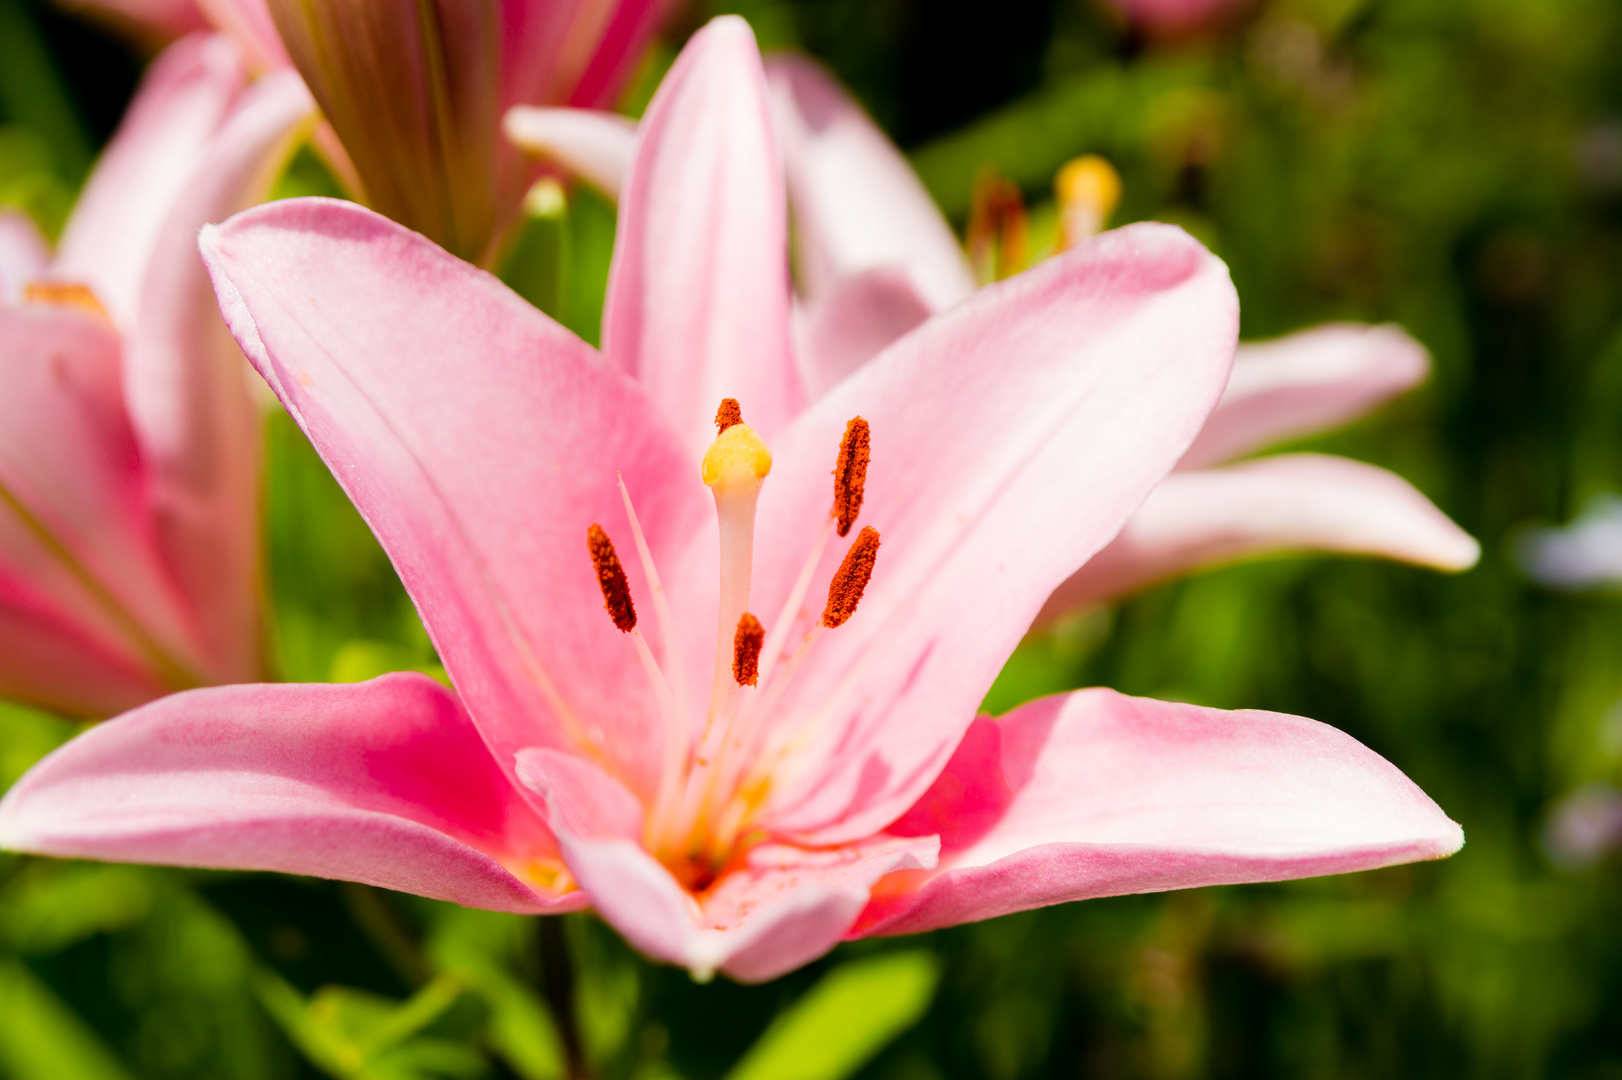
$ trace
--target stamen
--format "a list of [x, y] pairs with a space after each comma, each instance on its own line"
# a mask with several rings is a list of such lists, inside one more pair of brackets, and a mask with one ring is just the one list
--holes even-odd
[[733, 675], [738, 686], [756, 686], [759, 675], [759, 660], [766, 632], [756, 616], [747, 611], [740, 617], [734, 639]]
[[596, 572], [607, 610], [617, 628], [623, 632], [629, 633], [635, 628], [637, 619], [626, 575], [611, 540], [599, 524], [594, 523], [588, 527], [587, 539], [588, 547]]
[[1055, 179], [1055, 191], [1060, 211], [1060, 250], [1068, 250], [1089, 237], [1103, 230], [1120, 201], [1122, 187], [1119, 175], [1107, 160], [1094, 153], [1071, 159], [1060, 169]]
[[743, 423], [740, 404], [735, 398], [724, 398], [721, 402], [714, 421], [718, 429], [718, 434], [725, 432], [730, 427]]
[[838, 536], [845, 537], [860, 512], [865, 490], [865, 478], [870, 456], [870, 428], [866, 420], [858, 416], [849, 421], [841, 444], [834, 471], [834, 502], [833, 513], [837, 520]]
[[839, 627], [854, 614], [872, 574], [880, 541], [879, 534], [873, 527], [864, 527], [850, 547], [830, 583], [828, 599], [821, 621], [822, 625], [830, 629]]
[[86, 285], [75, 282], [44, 280], [33, 280], [24, 285], [24, 302], [73, 308], [94, 318], [108, 326], [112, 325], [111, 318], [93, 291]]

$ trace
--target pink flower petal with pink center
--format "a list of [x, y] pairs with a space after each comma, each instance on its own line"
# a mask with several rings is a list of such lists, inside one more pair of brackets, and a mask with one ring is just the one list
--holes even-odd
[[1336, 729], [1301, 717], [1250, 710], [1234, 712], [1125, 696], [1097, 689], [1040, 699], [997, 719], [979, 718], [932, 789], [892, 829], [898, 833], [941, 834], [941, 864], [932, 872], [902, 874], [879, 885], [853, 936], [915, 932], [1071, 900], [1218, 884], [1318, 876], [1448, 856], [1463, 846], [1463, 831], [1395, 767]]
[[[861, 519], [884, 538], [875, 575], [854, 619], [824, 636], [782, 699], [772, 722], [779, 736], [810, 724], [790, 775], [779, 779], [763, 818], [775, 828], [819, 844], [845, 842], [879, 829], [920, 795], [954, 748], [995, 675], [1052, 590], [1108, 541], [1188, 446], [1227, 381], [1238, 309], [1225, 267], [1175, 226], [1144, 224], [1102, 235], [925, 323], [813, 404], [773, 446], [776, 464], [762, 494], [754, 577], [757, 611], [777, 611], [828, 509], [831, 456], [850, 417], [860, 415], [872, 425], [872, 452]], [[828, 582], [846, 545], [831, 544], [816, 579]], [[809, 621], [822, 606], [819, 594], [804, 611]]]
[[1429, 373], [1429, 357], [1423, 346], [1395, 325], [1329, 323], [1268, 342], [1240, 345], [1227, 391], [1179, 467], [1185, 469], [1220, 463], [1279, 442], [1333, 428], [1351, 421], [1422, 382]]
[[902, 155], [839, 84], [816, 62], [795, 55], [774, 56], [767, 65], [777, 126], [784, 149], [787, 180], [800, 242], [796, 250], [799, 283], [806, 300], [816, 302], [850, 276], [881, 267], [905, 267], [929, 305], [939, 311], [971, 294], [975, 284], [958, 239]]
[[1291, 551], [1323, 551], [1383, 557], [1449, 571], [1469, 569], [1479, 558], [1480, 546], [1404, 479], [1382, 469], [1346, 458], [1313, 454], [1277, 455], [1222, 468], [1175, 472], [1161, 484], [1109, 545], [1056, 590], [1037, 622], [1048, 621], [1072, 610], [1115, 598], [1159, 581], [1234, 560]]
[[752, 34], [743, 19], [723, 16], [694, 36], [662, 83], [639, 128], [637, 154], [621, 197], [614, 257], [603, 319], [603, 350], [609, 359], [637, 378], [664, 409], [697, 458], [713, 438], [716, 403], [728, 396], [743, 402], [748, 422], [769, 439], [795, 415], [802, 401], [789, 340], [785, 199], [765, 97], [764, 77]]
[[547, 878], [556, 878], [556, 847], [543, 823], [504, 777], [453, 693], [424, 676], [402, 672], [365, 683], [220, 687], [172, 695], [98, 727], [47, 757], [0, 801], [0, 843], [9, 849], [80, 858], [114, 858], [172, 865], [268, 870], [358, 881], [494, 910], [535, 912], [572, 909], [584, 901], [578, 893], [548, 891]]
[[90, 286], [119, 329], [129, 329], [136, 321], [149, 265], [162, 225], [204, 162], [211, 142], [247, 78], [239, 52], [222, 36], [196, 35], [172, 46], [148, 69], [135, 100], [84, 189], [63, 232], [51, 274], [60, 279]]
[[598, 522], [623, 544], [634, 597], [650, 593], [634, 556], [617, 482], [624, 476], [659, 565], [669, 565], [709, 510], [692, 461], [637, 384], [601, 361], [593, 350], [484, 273], [446, 254], [425, 239], [351, 203], [299, 200], [258, 207], [203, 233], [202, 246], [228, 321], [245, 351], [299, 423], [383, 543], [424, 619], [435, 646], [505, 769], [524, 746], [595, 746], [614, 757], [622, 779], [640, 792], [650, 788], [664, 741], [659, 716], [633, 647], [607, 618], [585, 542], [587, 525]]

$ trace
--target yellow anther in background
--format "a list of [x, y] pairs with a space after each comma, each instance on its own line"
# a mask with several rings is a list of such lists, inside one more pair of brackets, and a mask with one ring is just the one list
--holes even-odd
[[1061, 168], [1055, 178], [1055, 194], [1060, 207], [1061, 223], [1060, 248], [1066, 250], [1102, 230], [1120, 203], [1122, 184], [1118, 173], [1108, 161], [1094, 153], [1072, 159]]
[[73, 308], [96, 319], [106, 325], [112, 326], [111, 318], [92, 290], [86, 285], [76, 282], [44, 280], [36, 280], [27, 283], [24, 288], [24, 302]]
[[738, 423], [726, 428], [709, 447], [702, 461], [701, 473], [704, 483], [714, 488], [726, 488], [742, 482], [755, 483], [767, 476], [771, 468], [772, 458], [769, 449], [753, 428], [746, 424]]

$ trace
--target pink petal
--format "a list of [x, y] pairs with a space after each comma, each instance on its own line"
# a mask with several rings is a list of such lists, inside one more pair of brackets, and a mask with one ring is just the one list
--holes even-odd
[[1164, 579], [1233, 560], [1288, 551], [1318, 551], [1380, 556], [1450, 571], [1466, 570], [1479, 559], [1479, 545], [1406, 481], [1385, 470], [1349, 459], [1315, 454], [1278, 455], [1223, 468], [1173, 473], [1158, 487], [1111, 544], [1056, 590], [1038, 621], [1122, 595]]
[[880, 896], [864, 915], [857, 935], [910, 933], [1071, 900], [1241, 882], [1282, 880], [1366, 869], [1449, 855], [1463, 846], [1463, 831], [1394, 766], [1341, 732], [1310, 719], [1254, 710], [1234, 712], [1125, 696], [1104, 688], [1040, 699], [998, 719], [979, 718], [934, 786], [893, 828], [899, 833], [942, 833], [942, 858], [935, 873], [899, 876], [879, 886]]
[[24, 285], [41, 274], [46, 268], [50, 254], [47, 242], [32, 218], [20, 210], [0, 209], [0, 303], [15, 303], [21, 299]]
[[252, 69], [261, 72], [288, 66], [290, 62], [265, 0], [195, 0], [214, 27], [228, 34], [244, 52]]
[[888, 872], [933, 867], [938, 849], [937, 838], [880, 836], [837, 848], [811, 851], [783, 844], [761, 844], [750, 851], [743, 866], [730, 871], [696, 900], [639, 844], [640, 806], [633, 795], [596, 767], [571, 755], [528, 749], [518, 756], [521, 781], [542, 795], [549, 812], [548, 819], [569, 868], [597, 911], [634, 946], [654, 959], [683, 965], [704, 978], [718, 969], [743, 982], [763, 982], [818, 958], [840, 940], [866, 905], [870, 886]]
[[122, 28], [137, 31], [140, 37], [152, 36], [163, 42], [203, 28], [206, 23], [194, 0], [72, 0], [62, 6], [75, 11], [101, 17]]
[[714, 439], [713, 415], [722, 397], [738, 398], [748, 422], [768, 437], [798, 411], [800, 396], [789, 343], [785, 213], [781, 178], [765, 98], [764, 77], [752, 33], [742, 18], [721, 17], [693, 36], [662, 83], [640, 126], [636, 157], [621, 198], [616, 244], [603, 322], [604, 353], [643, 383], [698, 455]]
[[636, 144], [636, 125], [630, 119], [613, 113], [581, 109], [532, 107], [520, 106], [509, 110], [503, 119], [503, 130], [510, 140], [527, 151], [541, 156], [597, 187], [611, 198], [617, 199], [624, 178], [630, 167]]
[[[50, 593], [63, 587], [59, 580], [45, 580], [25, 569], [19, 574], [9, 551], [0, 560], [0, 695], [73, 715], [105, 718], [168, 692], [159, 674], [148, 669], [138, 651], [101, 625], [106, 617], [82, 621], [77, 610], [85, 601], [77, 592], [65, 600]], [[11, 521], [0, 526], [0, 544], [12, 548]]]
[[221, 220], [262, 196], [291, 146], [291, 137], [315, 106], [294, 71], [283, 70], [259, 78], [239, 98], [157, 235], [138, 316], [126, 338], [124, 380], [131, 419], [149, 475], [148, 497], [166, 562], [191, 605], [197, 637], [208, 655], [210, 682], [250, 681], [260, 676], [258, 520], [261, 416], [249, 392], [250, 373], [222, 320], [196, 245], [200, 226]]
[[62, 234], [52, 276], [89, 285], [121, 329], [134, 324], [150, 260], [164, 222], [206, 158], [210, 140], [225, 117], [247, 75], [236, 47], [224, 36], [196, 35], [175, 43], [152, 64], [116, 134], [91, 175]]
[[246, 685], [205, 689], [174, 695], [99, 726], [50, 755], [13, 787], [0, 804], [0, 844], [8, 849], [57, 856], [295, 873], [363, 882], [472, 906], [514, 912], [542, 912], [582, 906], [579, 894], [549, 892], [545, 869], [556, 866], [556, 849], [544, 825], [502, 774], [454, 694], [423, 675], [397, 672], [362, 684]]
[[959, 241], [903, 156], [829, 73], [807, 57], [774, 56], [767, 65], [776, 122], [782, 137], [790, 195], [797, 229], [797, 268], [804, 296], [815, 300], [837, 286], [842, 278], [878, 267], [903, 265], [914, 275], [920, 295], [936, 310], [966, 298], [975, 285]]
[[[1234, 347], [1237, 302], [1224, 266], [1178, 228], [1151, 224], [1118, 229], [975, 296], [916, 329], [813, 404], [773, 446], [777, 461], [762, 494], [756, 551], [754, 611], [776, 612], [830, 508], [830, 471], [847, 419], [860, 414], [872, 424], [872, 454], [861, 521], [883, 536], [875, 574], [855, 617], [823, 635], [776, 711], [778, 726], [815, 720], [814, 737], [772, 796], [768, 818], [776, 827], [828, 844], [871, 835], [917, 799], [949, 757], [989, 685], [1053, 588], [1107, 542], [1187, 447], [1222, 390]], [[816, 581], [827, 583], [846, 545], [836, 541], [824, 557]], [[802, 613], [808, 623], [823, 606], [817, 593]]]
[[[121, 396], [119, 339], [97, 320], [70, 309], [28, 304], [0, 309], [0, 606], [15, 647], [38, 625], [41, 638], [27, 647], [0, 650], [0, 690], [72, 712], [107, 715], [106, 709], [136, 704], [167, 689], [196, 684], [202, 667], [183, 604], [161, 561], [146, 513], [145, 476]], [[84, 645], [82, 670], [74, 671], [74, 643]]]
[[796, 351], [804, 384], [813, 399], [823, 393], [897, 339], [927, 319], [932, 310], [907, 267], [891, 266], [872, 269], [842, 278], [820, 296], [796, 308]]
[[678, 0], [618, 0], [612, 4], [612, 15], [591, 48], [589, 62], [579, 76], [568, 96], [568, 104], [584, 108], [606, 108], [615, 104], [622, 90], [629, 81], [660, 26], [678, 6]]
[[584, 539], [588, 525], [599, 522], [620, 544], [635, 597], [648, 597], [616, 482], [623, 475], [661, 568], [713, 512], [680, 444], [635, 384], [500, 283], [409, 231], [355, 205], [326, 200], [290, 200], [257, 208], [203, 232], [201, 244], [228, 321], [244, 350], [312, 441], [384, 545], [417, 605], [440, 655], [504, 769], [525, 746], [605, 746], [634, 790], [647, 791], [659, 766], [662, 738], [652, 694], [631, 643], [607, 617]]
[[1430, 369], [1425, 348], [1395, 325], [1340, 324], [1327, 324], [1266, 343], [1240, 346], [1226, 393], [1179, 467], [1194, 468], [1226, 461], [1265, 446], [1335, 427], [1358, 417], [1423, 381]]

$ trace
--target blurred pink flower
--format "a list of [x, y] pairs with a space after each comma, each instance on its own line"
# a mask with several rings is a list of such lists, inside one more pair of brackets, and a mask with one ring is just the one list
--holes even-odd
[[[237, 40], [257, 71], [292, 65], [301, 73], [329, 124], [317, 132], [316, 142], [329, 162], [362, 201], [464, 258], [485, 263], [494, 257], [501, 235], [514, 219], [535, 169], [497, 133], [502, 113], [516, 104], [546, 104], [601, 108], [613, 104], [674, 0], [505, 0], [501, 3], [437, 0], [425, 7], [414, 0], [197, 0], [208, 21]], [[92, 0], [97, 4], [158, 26], [175, 22], [176, 0]]]
[[[1041, 622], [1165, 579], [1227, 561], [1287, 550], [1315, 550], [1389, 557], [1446, 570], [1466, 570], [1479, 558], [1479, 546], [1407, 482], [1385, 470], [1344, 458], [1298, 453], [1227, 464], [1266, 446], [1347, 423], [1423, 380], [1430, 366], [1424, 348], [1394, 325], [1328, 324], [1267, 343], [1241, 346], [1224, 396], [1185, 456], [1109, 545], [1056, 591]], [[803, 57], [777, 57], [767, 67], [796, 228], [796, 274], [801, 294], [794, 318], [797, 362], [809, 396], [825, 393], [934, 314], [963, 302], [975, 289], [974, 276], [956, 237], [900, 153], [829, 74]], [[618, 118], [577, 109], [514, 109], [505, 124], [514, 141], [551, 157], [614, 195], [635, 144], [635, 131]]]
[[1104, 0], [1131, 24], [1159, 37], [1178, 37], [1221, 25], [1246, 9], [1255, 6], [1257, 0]]
[[649, 108], [624, 188], [600, 354], [480, 271], [361, 207], [317, 199], [270, 204], [204, 232], [203, 249], [237, 339], [317, 448], [391, 554], [457, 690], [409, 673], [353, 685], [237, 686], [180, 693], [96, 728], [45, 759], [0, 803], [0, 842], [16, 851], [331, 875], [497, 910], [546, 913], [592, 906], [648, 956], [745, 980], [765, 980], [819, 956], [844, 936], [913, 931], [1082, 897], [1330, 873], [1451, 854], [1460, 829], [1392, 765], [1332, 728], [1298, 717], [1170, 704], [1094, 690], [1039, 700], [999, 719], [974, 718], [978, 702], [1054, 587], [1104, 544], [1193, 441], [1228, 376], [1238, 312], [1225, 267], [1179, 229], [1151, 223], [1110, 232], [928, 320], [806, 407], [790, 348], [785, 199], [759, 58], [746, 23], [725, 17], [693, 36]]
[[174, 44], [156, 61], [84, 190], [53, 257], [29, 218], [0, 211], [0, 693], [72, 713], [103, 717], [178, 688], [262, 677], [258, 575], [259, 416], [248, 391], [251, 375], [220, 317], [196, 245], [198, 227], [237, 211], [266, 186], [296, 127], [314, 108], [297, 77], [288, 72], [247, 85], [243, 60], [229, 39], [198, 35]]

